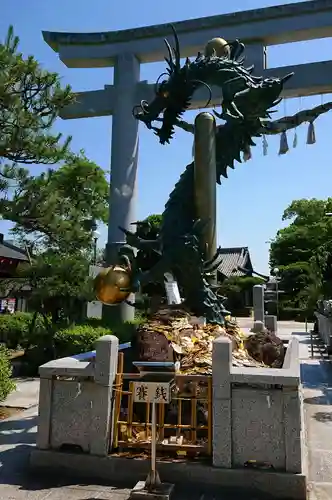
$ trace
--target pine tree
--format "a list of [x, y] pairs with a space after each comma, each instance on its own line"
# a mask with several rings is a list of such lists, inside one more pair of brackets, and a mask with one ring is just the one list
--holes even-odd
[[62, 89], [58, 75], [42, 69], [32, 55], [25, 59], [18, 51], [19, 38], [14, 35], [13, 27], [10, 26], [5, 42], [0, 45], [0, 190], [5, 191], [9, 186], [11, 180], [24, 179], [28, 174], [22, 165], [35, 164], [54, 164], [65, 158], [71, 138], [62, 139], [61, 134], [52, 134], [51, 128], [61, 109], [74, 101], [74, 97], [69, 86]]
[[[18, 51], [19, 40], [10, 26], [5, 42], [0, 45], [0, 193], [0, 218], [14, 222], [13, 235], [29, 250], [30, 264], [19, 268], [15, 278], [1, 284], [8, 290], [18, 290], [26, 284], [31, 288], [30, 300], [36, 311], [44, 316], [46, 321], [50, 314], [54, 323], [64, 318], [70, 322], [81, 315], [87, 300], [91, 299], [92, 288], [88, 273], [92, 252], [92, 228], [96, 222], [107, 222], [109, 186], [103, 170], [85, 157], [84, 152], [74, 156], [69, 149], [71, 137], [63, 139], [61, 135], [52, 133], [52, 127], [62, 108], [72, 103], [75, 99], [69, 86], [62, 88], [57, 74], [43, 70], [32, 55], [25, 59]], [[26, 166], [35, 164], [57, 165], [57, 169], [51, 168], [37, 176], [31, 175]]]
[[27, 176], [23, 181], [19, 179], [11, 197], [0, 200], [0, 216], [4, 219], [12, 222], [16, 225], [12, 231], [16, 238], [22, 241], [28, 246], [34, 243], [34, 253], [42, 250], [49, 249], [70, 253], [91, 248], [92, 242], [92, 229], [95, 221], [107, 222], [109, 186], [103, 170], [94, 163], [90, 161], [82, 153], [78, 156], [71, 155], [64, 164], [57, 169], [51, 169], [37, 176]]
[[81, 318], [87, 301], [93, 300], [93, 289], [89, 273], [89, 265], [92, 261], [93, 239], [93, 229], [95, 222], [106, 222], [108, 213], [108, 200], [109, 186], [103, 170], [82, 155], [76, 157], [72, 155], [65, 163], [56, 170], [50, 169], [36, 177], [30, 176], [24, 180], [20, 180], [11, 198], [0, 200], [0, 217], [15, 223], [13, 234], [29, 251], [30, 264], [19, 266], [15, 279], [3, 280], [1, 284], [11, 297], [23, 287], [28, 285], [31, 289], [30, 303], [36, 311], [44, 316], [51, 315], [53, 324], [64, 319], [70, 322]]

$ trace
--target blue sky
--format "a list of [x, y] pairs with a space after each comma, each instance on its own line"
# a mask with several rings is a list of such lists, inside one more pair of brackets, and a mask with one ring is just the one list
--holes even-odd
[[[298, 131], [298, 146], [283, 157], [278, 156], [279, 138], [269, 139], [268, 156], [263, 156], [261, 141], [253, 151], [253, 160], [236, 167], [218, 189], [218, 243], [222, 246], [249, 246], [254, 266], [260, 272], [268, 272], [268, 242], [282, 225], [281, 220], [283, 211], [294, 198], [326, 198], [332, 194], [331, 143], [332, 116], [326, 115], [316, 121], [317, 144], [306, 146], [307, 125], [302, 125]], [[8, 26], [12, 24], [21, 41], [20, 48], [24, 55], [33, 55], [46, 69], [58, 72], [65, 83], [69, 83], [75, 91], [99, 89], [113, 81], [113, 68], [93, 69], [68, 69], [61, 62], [58, 57], [42, 39], [41, 30], [78, 32], [117, 30], [218, 14], [293, 2], [270, 0], [237, 0], [235, 10], [230, 2], [225, 8], [219, 0], [211, 0], [207, 2], [169, 0], [165, 2], [127, 0], [125, 4], [103, 0], [95, 2], [84, 0], [58, 0], [54, 2], [30, 0], [27, 9], [24, 2], [2, 0], [0, 24], [0, 40], [4, 39]], [[152, 213], [161, 213], [170, 191], [187, 163], [191, 160], [192, 136], [179, 131], [170, 146], [159, 146], [154, 134], [141, 127], [138, 184], [139, 193], [138, 218], [142, 218]], [[72, 148], [77, 151], [83, 148], [89, 158], [108, 171], [110, 167], [111, 117], [56, 122], [56, 129], [73, 137]], [[269, 67], [273, 67], [331, 59], [331, 39], [321, 40], [268, 48]], [[280, 114], [291, 114], [301, 109], [321, 104], [321, 96], [316, 97], [290, 100], [280, 106]], [[163, 63], [143, 65], [140, 78], [154, 82], [163, 68]], [[100, 246], [106, 242], [106, 228], [101, 228]], [[6, 234], [11, 226], [2, 220], [0, 230]], [[196, 113], [189, 112], [186, 118], [192, 122]], [[33, 173], [39, 173], [43, 168], [33, 166]], [[293, 139], [292, 131], [289, 135], [289, 144]], [[324, 103], [332, 97], [324, 96]]]

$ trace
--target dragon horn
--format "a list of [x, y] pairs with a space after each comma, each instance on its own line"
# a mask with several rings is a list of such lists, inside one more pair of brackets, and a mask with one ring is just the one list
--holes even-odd
[[236, 61], [243, 53], [245, 49], [245, 45], [242, 43], [237, 39], [233, 41], [228, 43], [227, 44], [231, 51], [231, 59]]
[[174, 51], [175, 57], [175, 68], [176, 70], [180, 70], [180, 46], [178, 37], [177, 33], [173, 24], [171, 24], [171, 29], [172, 29], [175, 41], [175, 47]]
[[165, 60], [169, 65], [171, 70], [174, 71], [175, 67], [174, 60], [174, 54], [172, 49], [167, 39], [165, 37], [164, 41], [167, 48], [169, 54], [169, 58], [166, 58], [165, 56]]

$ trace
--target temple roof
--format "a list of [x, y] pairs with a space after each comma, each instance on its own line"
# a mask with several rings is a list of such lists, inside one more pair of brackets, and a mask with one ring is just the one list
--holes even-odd
[[222, 261], [217, 271], [227, 278], [231, 276], [244, 276], [248, 275], [244, 272], [244, 269], [248, 270], [249, 274], [251, 274], [253, 270], [249, 251], [248, 247], [231, 247], [227, 248], [221, 248]]
[[27, 261], [29, 260], [26, 252], [22, 249], [8, 242], [3, 239], [3, 234], [0, 233], [0, 257], [3, 257], [9, 259], [20, 261]]

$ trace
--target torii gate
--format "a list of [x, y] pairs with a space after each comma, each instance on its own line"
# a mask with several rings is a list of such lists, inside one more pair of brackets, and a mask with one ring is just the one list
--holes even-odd
[[[163, 38], [171, 34], [170, 25], [164, 24], [119, 31], [96, 33], [69, 33], [43, 32], [44, 40], [58, 53], [65, 66], [73, 68], [114, 67], [114, 85], [105, 85], [104, 89], [77, 93], [77, 101], [63, 111], [62, 118], [69, 119], [112, 115], [111, 180], [110, 205], [106, 251], [107, 261], [112, 262], [115, 251], [124, 238], [119, 226], [130, 229], [130, 223], [136, 220], [136, 176], [138, 157], [138, 121], [132, 118], [132, 108], [143, 99], [150, 100], [154, 94], [154, 85], [140, 79], [140, 64], [161, 61], [165, 57]], [[179, 37], [182, 57], [191, 57], [202, 51], [208, 40], [220, 35], [227, 40], [238, 38], [246, 44], [246, 57], [248, 65], [255, 64], [255, 73], [265, 77], [295, 72], [295, 76], [288, 82], [283, 96], [287, 98], [328, 93], [332, 92], [332, 61], [294, 65], [280, 68], [268, 68], [266, 53], [267, 46], [328, 37], [332, 37], [332, 0], [313, 0], [303, 2], [208, 17], [173, 23]], [[205, 105], [206, 95], [203, 88], [194, 98], [190, 109], [199, 109]], [[221, 98], [220, 93], [214, 89], [211, 106], [218, 104]], [[124, 315], [129, 319], [130, 313]]]

